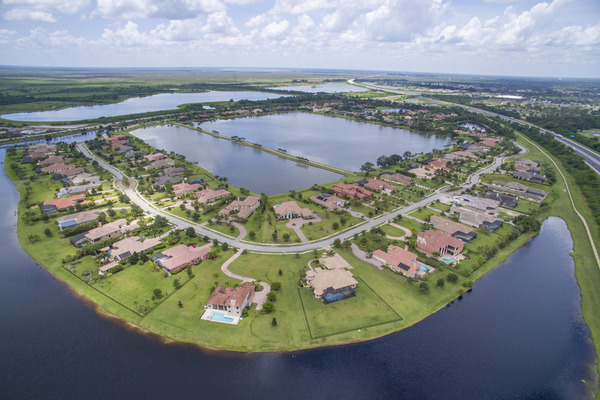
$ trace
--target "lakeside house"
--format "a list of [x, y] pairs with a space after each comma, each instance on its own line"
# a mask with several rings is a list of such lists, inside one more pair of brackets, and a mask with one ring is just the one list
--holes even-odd
[[186, 172], [186, 168], [184, 167], [169, 167], [164, 169], [164, 175], [170, 176], [174, 176], [183, 174]]
[[367, 178], [357, 182], [358, 185], [365, 188], [376, 191], [381, 191], [386, 193], [390, 193], [396, 189], [396, 187], [385, 182], [379, 180]]
[[249, 197], [236, 199], [228, 205], [226, 207], [219, 211], [219, 215], [224, 216], [228, 216], [236, 213], [238, 218], [245, 219], [249, 217], [258, 207], [260, 204], [260, 198], [256, 196], [247, 196]]
[[379, 250], [375, 250], [373, 253], [373, 258], [383, 263], [384, 266], [392, 271], [406, 276], [412, 278], [422, 277], [433, 270], [433, 268], [419, 261], [417, 255], [405, 249], [395, 245], [389, 245], [387, 251]]
[[277, 219], [286, 219], [299, 218], [310, 219], [315, 217], [314, 212], [307, 208], [302, 208], [294, 201], [288, 201], [278, 205], [274, 205], [274, 211], [276, 215]]
[[322, 299], [327, 303], [354, 296], [356, 287], [358, 283], [351, 272], [343, 268], [327, 269], [318, 268], [307, 271], [305, 279], [306, 284], [313, 288], [313, 294], [315, 298]]
[[205, 310], [201, 318], [203, 320], [237, 325], [240, 321], [243, 310], [250, 305], [252, 296], [256, 287], [248, 283], [244, 283], [237, 287], [226, 287], [220, 286], [216, 287], [207, 301], [204, 306]]
[[40, 159], [55, 153], [57, 149], [56, 145], [41, 144], [37, 144], [28, 147], [24, 152], [23, 162], [31, 161], [36, 159]]
[[166, 167], [170, 167], [174, 165], [174, 160], [173, 160], [169, 158], [165, 158], [155, 161], [144, 167], [145, 170], [156, 169], [164, 168]]
[[518, 197], [514, 197], [506, 194], [494, 192], [487, 192], [485, 196], [486, 198], [495, 200], [500, 202], [500, 205], [504, 207], [508, 207], [513, 208], [517, 207], [519, 203], [519, 199]]
[[85, 200], [85, 194], [77, 194], [77, 195], [65, 197], [49, 200], [44, 202], [40, 205], [40, 209], [42, 214], [46, 214], [55, 212], [66, 209], [69, 207], [74, 207], [78, 204], [82, 204]]
[[430, 216], [430, 222], [436, 230], [443, 232], [451, 236], [464, 242], [468, 243], [475, 239], [477, 235], [472, 228], [451, 220], [434, 215]]
[[189, 265], [191, 266], [199, 261], [207, 259], [212, 247], [210, 243], [199, 247], [193, 246], [188, 246], [181, 244], [169, 249], [165, 250], [161, 253], [154, 256], [150, 259], [168, 273], [172, 273], [182, 269]]
[[372, 197], [375, 194], [371, 191], [366, 189], [355, 183], [351, 184], [342, 183], [338, 183], [333, 186], [332, 190], [338, 195], [347, 197], [351, 199], [364, 200]]
[[459, 222], [472, 226], [476, 228], [482, 227], [489, 230], [493, 232], [499, 229], [503, 226], [503, 222], [494, 216], [481, 212], [453, 205], [449, 211], [450, 214], [459, 214]]
[[406, 186], [411, 186], [412, 182], [411, 178], [407, 176], [400, 173], [383, 172], [380, 176], [381, 179], [390, 181], [399, 184]]
[[144, 160], [151, 163], [162, 159], [166, 158], [168, 157], [164, 154], [159, 152], [155, 152], [155, 153], [148, 154], [144, 156], [143, 156], [141, 161], [145, 161]]
[[517, 182], [508, 182], [492, 181], [488, 186], [488, 188], [495, 191], [502, 192], [515, 195], [522, 198], [533, 201], [540, 202], [544, 200], [547, 197], [548, 193], [540, 189], [532, 188]]
[[177, 184], [173, 185], [173, 190], [175, 198], [176, 197], [180, 197], [192, 192], [196, 191], [201, 188], [202, 188], [202, 185], [197, 183], [194, 184], [190, 184], [186, 182], [184, 182]]
[[83, 211], [63, 216], [57, 219], [57, 223], [61, 231], [66, 228], [73, 228], [77, 226], [85, 224], [97, 220], [102, 211]]
[[200, 191], [196, 194], [198, 199], [198, 203], [203, 204], [210, 203], [227, 196], [231, 195], [231, 192], [223, 188], [216, 188], [212, 189], [205, 189]]
[[322, 193], [322, 194], [310, 197], [310, 200], [319, 205], [323, 206], [329, 211], [334, 211], [339, 210], [345, 207], [346, 201], [335, 196], [326, 193]]
[[494, 213], [497, 209], [500, 204], [501, 203], [497, 200], [487, 198], [483, 198], [464, 194], [466, 195], [457, 195], [452, 197], [452, 203], [466, 208], [488, 213]]
[[130, 231], [139, 228], [138, 224], [134, 222], [128, 226], [126, 219], [122, 218], [115, 221], [108, 223], [96, 228], [92, 229], [84, 234], [84, 239], [90, 243], [96, 243], [105, 240], [121, 236]]
[[464, 242], [445, 233], [440, 231], [426, 230], [427, 231], [417, 233], [417, 249], [428, 256], [435, 256], [434, 253], [438, 256], [450, 256], [455, 257], [462, 253], [464, 246]]
[[60, 163], [56, 163], [40, 168], [40, 172], [45, 173], [55, 173], [63, 171], [72, 168], [72, 165], [68, 165], [62, 162], [58, 162]]
[[161, 175], [163, 176], [159, 176], [155, 179], [154, 186], [157, 187], [164, 187], [167, 182], [169, 182], [174, 185], [179, 183], [182, 182], [183, 178], [181, 177], [173, 177], [166, 175]]
[[407, 172], [414, 174], [417, 178], [422, 179], [431, 179], [435, 176], [434, 172], [433, 172], [428, 169], [422, 167], [419, 167], [411, 169]]
[[39, 160], [37, 164], [41, 166], [46, 166], [54, 164], [62, 163], [64, 161], [63, 160], [62, 156], [58, 155], [52, 155], [40, 161]]
[[144, 252], [161, 244], [161, 238], [152, 238], [146, 239], [133, 236], [119, 241], [112, 244], [109, 253], [114, 260], [118, 262], [126, 259], [130, 257], [134, 254]]

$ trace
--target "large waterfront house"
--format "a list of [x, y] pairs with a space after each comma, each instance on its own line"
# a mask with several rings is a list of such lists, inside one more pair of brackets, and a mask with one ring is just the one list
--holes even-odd
[[237, 214], [237, 218], [246, 219], [257, 209], [260, 204], [260, 198], [256, 196], [249, 196], [245, 198], [240, 198], [232, 202], [223, 209], [219, 211], [219, 215], [224, 216], [228, 216], [233, 214]]
[[471, 227], [462, 224], [433, 214], [430, 218], [430, 222], [435, 229], [445, 233], [453, 237], [461, 240], [468, 243], [475, 239], [477, 235]]
[[379, 250], [375, 250], [373, 253], [373, 258], [381, 262], [387, 268], [397, 273], [413, 278], [421, 277], [432, 271], [432, 268], [418, 261], [417, 255], [401, 247], [393, 245], [389, 245], [387, 251]]
[[237, 325], [241, 317], [244, 308], [250, 305], [255, 286], [248, 283], [244, 283], [237, 287], [226, 287], [220, 286], [216, 287], [205, 304], [204, 308], [205, 310], [201, 318], [203, 320]]
[[456, 257], [464, 250], [464, 242], [445, 233], [440, 231], [427, 230], [427, 231], [417, 233], [417, 246], [418, 250], [430, 256], [449, 256]]
[[319, 205], [323, 206], [329, 211], [333, 211], [341, 209], [345, 207], [346, 201], [337, 197], [338, 196], [331, 195], [326, 193], [322, 193], [322, 194], [310, 197], [310, 200]]
[[314, 218], [314, 212], [307, 208], [302, 208], [294, 201], [288, 201], [278, 205], [274, 205], [274, 211], [276, 215], [277, 219], [285, 219], [300, 218], [309, 219]]
[[355, 183], [351, 184], [342, 183], [338, 183], [333, 186], [332, 190], [338, 195], [350, 198], [351, 199], [364, 200], [372, 197], [375, 194], [371, 191], [366, 189]]
[[343, 268], [327, 269], [317, 268], [307, 271], [305, 279], [307, 285], [314, 289], [313, 294], [316, 299], [323, 299], [326, 303], [331, 302], [354, 296], [356, 286], [358, 282], [349, 271]]
[[200, 247], [188, 246], [181, 244], [169, 249], [165, 250], [151, 258], [159, 266], [168, 273], [172, 273], [182, 269], [189, 265], [190, 266], [198, 262], [199, 261], [207, 259], [212, 247], [210, 243]]

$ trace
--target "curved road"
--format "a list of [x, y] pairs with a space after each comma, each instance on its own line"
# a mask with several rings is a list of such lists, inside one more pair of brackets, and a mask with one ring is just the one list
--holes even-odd
[[[77, 148], [87, 157], [98, 162], [101, 167], [115, 176], [115, 187], [125, 193], [130, 199], [135, 204], [151, 215], [160, 215], [179, 228], [184, 229], [191, 227], [199, 234], [226, 243], [230, 246], [255, 252], [272, 253], [301, 253], [324, 247], [332, 246], [335, 239], [345, 240], [350, 238], [356, 234], [372, 228], [395, 218], [399, 215], [404, 215], [443, 197], [447, 188], [439, 190], [425, 199], [371, 220], [331, 237], [309, 243], [288, 246], [250, 243], [242, 241], [236, 238], [227, 238], [213, 231], [205, 229], [197, 224], [176, 217], [157, 208], [146, 201], [136, 190], [137, 181], [124, 175], [123, 173], [92, 154], [84, 143], [78, 143]], [[502, 156], [496, 158], [493, 164], [473, 174], [462, 188], [470, 188], [478, 182], [481, 175], [491, 172], [500, 166], [504, 160]], [[124, 177], [135, 184], [127, 188], [122, 185]]]

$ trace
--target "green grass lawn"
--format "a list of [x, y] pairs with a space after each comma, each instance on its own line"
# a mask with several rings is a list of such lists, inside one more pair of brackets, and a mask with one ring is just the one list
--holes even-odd
[[384, 224], [379, 226], [384, 232], [386, 235], [394, 237], [401, 237], [406, 235], [406, 233], [402, 230], [388, 224]]
[[408, 214], [409, 215], [422, 221], [426, 221], [433, 215], [439, 216], [442, 214], [439, 212], [437, 212], [425, 207], [422, 207]]

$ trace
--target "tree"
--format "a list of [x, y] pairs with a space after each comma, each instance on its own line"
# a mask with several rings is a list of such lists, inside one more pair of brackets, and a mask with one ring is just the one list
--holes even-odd
[[52, 237], [53, 235], [52, 230], [51, 232], [50, 228], [45, 228], [44, 233], [47, 237]]
[[263, 306], [263, 308], [262, 309], [265, 314], [267, 314], [271, 313], [274, 309], [274, 304], [270, 302], [266, 302]]
[[281, 282], [277, 281], [273, 281], [271, 285], [271, 289], [275, 291], [279, 291], [281, 288]]
[[249, 234], [249, 238], [252, 240], [254, 240], [256, 236], [256, 233], [254, 231], [250, 231]]
[[180, 301], [178, 301], [178, 304], [179, 308], [183, 308], [183, 303]]
[[387, 167], [389, 164], [389, 160], [387, 156], [383, 155], [379, 157], [378, 158], [376, 162], [377, 164], [378, 165], [383, 168], [383, 167]]
[[341, 240], [338, 238], [336, 238], [333, 243], [333, 247], [338, 248], [342, 247], [341, 246]]
[[196, 233], [194, 228], [192, 227], [187, 227], [185, 231], [187, 237], [192, 238], [196, 236]]
[[160, 288], [156, 288], [153, 290], [153, 294], [156, 299], [159, 299], [163, 297], [162, 290]]
[[333, 222], [332, 227], [334, 230], [338, 230], [339, 228], [339, 223], [337, 222]]
[[278, 275], [281, 276], [283, 275], [283, 271], [280, 269], [279, 268]]
[[288, 242], [290, 238], [290, 237], [289, 233], [285, 233], [282, 235], [285, 242]]
[[187, 274], [190, 279], [194, 277], [193, 270], [192, 272], [192, 268], [191, 266], [187, 266], [186, 271]]
[[456, 282], [458, 279], [458, 275], [454, 273], [448, 273], [447, 278], [449, 282]]
[[275, 317], [273, 317], [272, 320], [272, 326], [277, 326], [277, 321]]
[[272, 234], [272, 239], [273, 241], [277, 241], [278, 236], [276, 231], [275, 230]]
[[445, 280], [443, 278], [439, 278], [437, 281], [437, 286], [440, 287], [440, 288], [445, 286]]
[[365, 162], [360, 168], [361, 171], [365, 172], [367, 176], [368, 176], [371, 171], [373, 170], [374, 164], [370, 162]]
[[228, 249], [228, 244], [224, 242], [225, 243], [222, 243], [221, 247], [222, 251], [227, 251]]
[[267, 299], [271, 302], [275, 302], [276, 300], [276, 294], [272, 291], [267, 294]]
[[429, 289], [429, 285], [425, 282], [421, 282], [419, 286], [420, 288], [421, 293], [428, 293], [430, 288]]
[[180, 289], [182, 285], [181, 286], [180, 280], [179, 278], [175, 278], [173, 282], [173, 285], [175, 289], [176, 290]]

